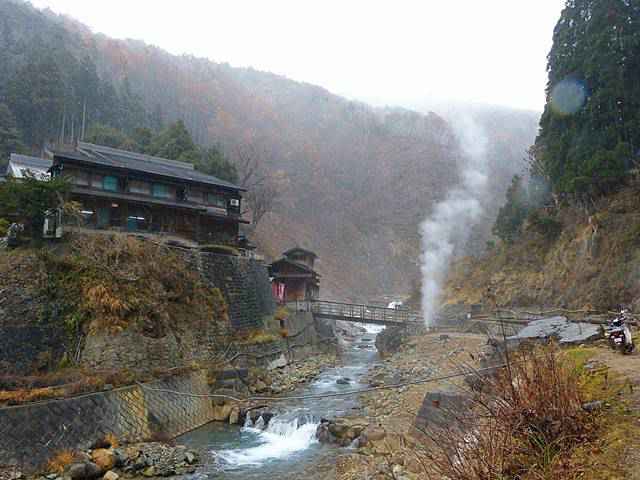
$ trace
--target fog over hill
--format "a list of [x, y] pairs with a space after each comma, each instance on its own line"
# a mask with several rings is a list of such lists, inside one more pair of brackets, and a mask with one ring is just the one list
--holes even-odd
[[[386, 293], [406, 292], [419, 277], [420, 240], [417, 227], [451, 186], [457, 184], [466, 160], [460, 147], [456, 117], [469, 114], [487, 135], [490, 183], [485, 213], [472, 238], [472, 251], [478, 251], [486, 242], [494, 217], [512, 175], [523, 171], [525, 152], [535, 137], [538, 117], [535, 113], [494, 107], [425, 105], [415, 101], [415, 111], [392, 107], [376, 107], [339, 97], [320, 87], [247, 68], [237, 68], [190, 56], [175, 56], [139, 41], [115, 40], [95, 33], [72, 19], [37, 10], [21, 2], [0, 0], [0, 41], [10, 73], [19, 68], [30, 48], [38, 42], [61, 45], [77, 59], [88, 57], [95, 63], [99, 77], [140, 97], [145, 109], [165, 124], [182, 118], [199, 144], [220, 144], [231, 159], [246, 146], [259, 153], [262, 169], [280, 174], [281, 197], [252, 234], [265, 255], [272, 257], [297, 244], [318, 252], [323, 296], [362, 299]], [[89, 108], [89, 122], [100, 119], [100, 111]]]

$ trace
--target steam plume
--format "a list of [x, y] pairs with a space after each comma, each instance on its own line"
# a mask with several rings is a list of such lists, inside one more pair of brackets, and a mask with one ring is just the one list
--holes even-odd
[[467, 240], [474, 223], [483, 211], [481, 203], [487, 189], [487, 162], [486, 155], [487, 137], [469, 116], [462, 116], [455, 123], [463, 151], [467, 158], [461, 173], [462, 181], [458, 186], [449, 191], [445, 199], [436, 206], [432, 215], [421, 224], [422, 246], [423, 251], [421, 269], [422, 277], [422, 311], [427, 328], [434, 325], [434, 317], [438, 309], [442, 287], [456, 246], [461, 245]]

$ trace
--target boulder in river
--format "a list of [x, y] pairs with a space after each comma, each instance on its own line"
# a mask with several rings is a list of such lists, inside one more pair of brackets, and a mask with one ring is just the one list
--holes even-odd
[[103, 470], [99, 466], [92, 462], [86, 461], [85, 462], [75, 463], [70, 465], [67, 469], [65, 476], [72, 480], [89, 480], [97, 478], [103, 474]]
[[343, 385], [347, 385], [351, 383], [351, 379], [347, 377], [341, 377], [336, 380], [336, 384]]
[[229, 418], [234, 407], [230, 404], [225, 404], [220, 406], [215, 406], [213, 410], [213, 419], [216, 421], [226, 422]]
[[368, 424], [366, 420], [362, 418], [348, 418], [345, 417], [334, 420], [323, 420], [316, 431], [316, 436], [321, 443], [334, 443], [343, 446], [350, 446], [354, 440], [361, 436], [362, 432], [366, 429]]
[[230, 424], [234, 425], [239, 423], [240, 419], [240, 409], [238, 406], [234, 406], [231, 410], [230, 412], [229, 419], [229, 424]]

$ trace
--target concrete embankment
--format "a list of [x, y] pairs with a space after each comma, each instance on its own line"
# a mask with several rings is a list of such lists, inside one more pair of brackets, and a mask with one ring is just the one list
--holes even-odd
[[29, 472], [44, 465], [55, 453], [65, 450], [86, 449], [111, 433], [122, 442], [137, 442], [161, 435], [169, 438], [177, 436], [200, 426], [212, 420], [214, 411], [212, 403], [208, 398], [178, 395], [170, 391], [204, 394], [209, 392], [206, 375], [202, 372], [195, 372], [188, 375], [175, 377], [150, 383], [144, 388], [138, 385], [66, 399], [59, 399], [24, 405], [0, 408], [0, 464], [17, 465]]
[[[317, 325], [310, 313], [293, 314], [288, 321], [293, 333], [290, 337], [257, 345], [235, 345], [227, 354], [226, 366], [219, 370], [199, 370], [147, 383], [92, 393], [64, 399], [54, 399], [31, 404], [0, 407], [0, 464], [18, 466], [25, 471], [33, 471], [42, 466], [58, 452], [65, 450], [81, 450], [89, 448], [93, 443], [112, 433], [122, 443], [140, 442], [154, 437], [173, 438], [215, 420], [229, 422], [234, 409], [227, 403], [213, 400], [204, 396], [184, 395], [176, 392], [201, 395], [224, 393], [237, 397], [243, 397], [255, 392], [278, 393], [275, 389], [286, 391], [318, 374], [322, 367], [317, 363], [326, 358], [321, 353], [334, 351], [335, 339], [325, 325]], [[270, 372], [274, 372], [269, 383], [260, 380], [260, 375], [250, 376], [248, 372]], [[308, 362], [298, 366], [302, 360], [310, 357], [317, 361], [312, 365]], [[285, 370], [290, 373], [285, 378], [277, 373]], [[236, 406], [235, 416], [240, 412]], [[239, 415], [235, 421], [242, 421]]]

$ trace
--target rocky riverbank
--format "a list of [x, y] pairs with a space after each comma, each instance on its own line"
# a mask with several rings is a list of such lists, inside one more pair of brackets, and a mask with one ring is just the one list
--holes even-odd
[[[378, 390], [360, 395], [361, 408], [358, 416], [348, 417], [322, 423], [318, 429], [319, 440], [355, 448], [352, 452], [341, 455], [337, 458], [336, 475], [337, 480], [355, 480], [393, 478], [417, 479], [423, 476], [422, 466], [410, 454], [417, 442], [414, 425], [428, 392], [441, 391], [451, 392], [462, 386], [463, 377], [446, 381], [401, 386], [397, 388]], [[379, 387], [384, 385], [408, 383], [434, 376], [439, 376], [459, 370], [464, 365], [475, 366], [487, 339], [484, 335], [450, 333], [445, 335], [438, 333], [406, 337], [400, 349], [372, 367], [366, 378], [370, 386]]]
[[[248, 373], [247, 395], [272, 396], [278, 396], [291, 392], [297, 388], [312, 381], [320, 375], [323, 371], [336, 365], [339, 360], [337, 355], [329, 353], [317, 354], [309, 358], [271, 370], [263, 369], [253, 369]], [[261, 415], [267, 424], [274, 413], [265, 401], [250, 402], [241, 406], [235, 402], [214, 397], [214, 420], [235, 425], [243, 425], [248, 414], [254, 423]], [[220, 389], [215, 391], [216, 394], [227, 394], [233, 396], [238, 396], [237, 392]]]
[[183, 446], [174, 446], [161, 442], [147, 442], [128, 445], [124, 447], [114, 447], [106, 441], [92, 449], [76, 452], [62, 451], [52, 458], [42, 474], [28, 477], [15, 467], [0, 470], [0, 480], [93, 480], [97, 479], [110, 480], [158, 477], [166, 477], [195, 473], [199, 459], [198, 453]]
[[251, 393], [266, 395], [277, 395], [295, 390], [296, 388], [313, 380], [323, 371], [336, 365], [338, 361], [338, 357], [334, 354], [327, 353], [325, 354], [317, 354], [313, 356], [295, 363], [271, 370], [261, 369], [250, 372], [250, 388]]

